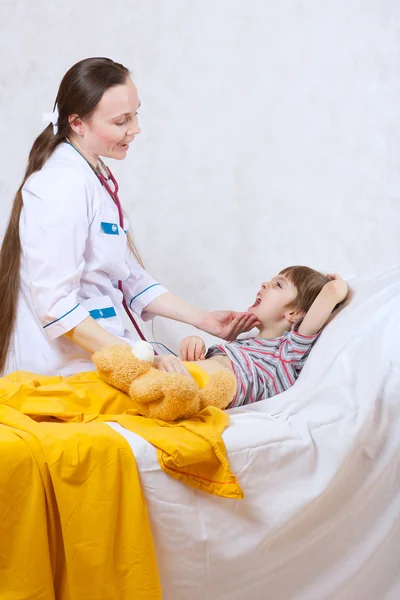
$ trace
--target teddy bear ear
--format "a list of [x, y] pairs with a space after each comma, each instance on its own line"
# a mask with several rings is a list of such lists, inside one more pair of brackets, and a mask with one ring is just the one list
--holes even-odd
[[107, 373], [111, 372], [112, 368], [112, 365], [109, 356], [100, 351], [96, 351], [92, 356], [92, 360], [98, 370]]

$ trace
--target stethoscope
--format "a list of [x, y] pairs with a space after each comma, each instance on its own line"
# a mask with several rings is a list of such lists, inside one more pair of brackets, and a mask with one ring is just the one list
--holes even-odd
[[[118, 196], [119, 186], [111, 171], [99, 157], [99, 162], [100, 168], [104, 171], [102, 173], [91, 164], [76, 147], [72, 144], [68, 138], [65, 138], [66, 142], [77, 151], [80, 156], [85, 160], [95, 174], [102, 185], [106, 190], [114, 202], [118, 210], [119, 226], [124, 230], [124, 219], [122, 207]], [[118, 280], [118, 287], [122, 295], [122, 302], [125, 312], [134, 326], [141, 340], [147, 341], [139, 326], [136, 322], [131, 312], [126, 303], [123, 293], [122, 281]], [[171, 353], [177, 355], [163, 344], [159, 342], [147, 342], [153, 344], [158, 344], [164, 347]], [[112, 190], [109, 184], [110, 180], [115, 190]]]

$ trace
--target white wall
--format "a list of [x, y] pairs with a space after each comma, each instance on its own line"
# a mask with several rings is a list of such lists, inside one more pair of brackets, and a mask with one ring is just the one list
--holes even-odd
[[[141, 121], [142, 131], [124, 162], [111, 165], [120, 182], [122, 202], [130, 215], [137, 241], [149, 270], [174, 292], [202, 307], [244, 309], [253, 301], [259, 282], [289, 264], [306, 264], [328, 271], [359, 273], [376, 270], [400, 260], [400, 118], [400, 2], [396, 0], [210, 0], [52, 0], [0, 0], [0, 96], [1, 120], [0, 219], [3, 232], [12, 197], [22, 176], [30, 146], [42, 127], [42, 110], [51, 110], [61, 76], [74, 62], [88, 56], [107, 55], [132, 69], [142, 102]], [[156, 337], [172, 344], [187, 328], [159, 322], [155, 325]]]

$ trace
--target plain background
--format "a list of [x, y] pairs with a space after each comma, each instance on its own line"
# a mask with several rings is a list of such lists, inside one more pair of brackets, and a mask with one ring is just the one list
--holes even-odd
[[[0, 103], [1, 107], [0, 234], [4, 231], [13, 197], [23, 175], [30, 147], [42, 128], [42, 111], [51, 111], [60, 80], [67, 69], [77, 61], [90, 56], [108, 56], [130, 68], [141, 98], [140, 123], [142, 130], [123, 162], [108, 161], [120, 184], [120, 195], [147, 269], [170, 290], [202, 308], [244, 310], [253, 302], [260, 283], [289, 264], [305, 264], [325, 271], [356, 275], [373, 272], [400, 261], [400, 136], [399, 113], [400, 83], [400, 1], [392, 0], [119, 0], [110, 3], [105, 0], [0, 0]], [[193, 329], [158, 319], [155, 325], [155, 337], [176, 349], [179, 337]]]

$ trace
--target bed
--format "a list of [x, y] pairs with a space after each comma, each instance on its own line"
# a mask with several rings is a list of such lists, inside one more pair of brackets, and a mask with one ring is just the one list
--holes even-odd
[[233, 472], [238, 476], [245, 495], [243, 500], [226, 499], [199, 492], [168, 476], [160, 469], [155, 450], [148, 442], [115, 423], [110, 425], [126, 439], [134, 452], [149, 512], [163, 591], [163, 600], [396, 600], [400, 599], [400, 265], [380, 273], [352, 280], [353, 300], [324, 330], [295, 386], [283, 394], [249, 407], [230, 410], [232, 424], [223, 434]]

